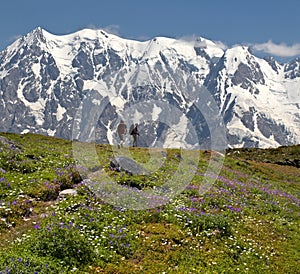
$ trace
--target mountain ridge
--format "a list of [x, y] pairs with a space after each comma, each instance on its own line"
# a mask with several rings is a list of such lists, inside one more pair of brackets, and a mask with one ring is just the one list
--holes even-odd
[[[262, 59], [253, 55], [249, 47], [237, 46], [223, 50], [216, 43], [201, 37], [189, 41], [163, 37], [158, 37], [145, 41], [140, 41], [125, 39], [101, 30], [86, 29], [66, 35], [54, 35], [39, 27], [13, 43], [0, 53], [0, 114], [4, 118], [0, 130], [21, 133], [32, 132], [72, 139], [72, 127], [78, 110], [89, 93], [90, 101], [101, 102], [105, 97], [109, 99], [101, 115], [105, 121], [97, 120], [96, 127], [90, 123], [85, 130], [89, 135], [81, 135], [82, 140], [90, 139], [93, 134], [98, 141], [113, 143], [116, 138], [115, 127], [125, 110], [136, 104], [144, 102], [150, 106], [145, 114], [141, 109], [139, 115], [131, 113], [129, 120], [139, 122], [146, 136], [140, 146], [161, 145], [170, 147], [178, 142], [171, 136], [171, 132], [186, 125], [189, 119], [196, 132], [198, 140], [191, 142], [192, 137], [188, 136], [189, 128], [182, 129], [181, 143], [183, 147], [195, 147], [196, 143], [210, 144], [210, 135], [207, 123], [194, 102], [204, 99], [199, 97], [199, 87], [207, 89], [218, 106], [226, 128], [226, 135], [229, 147], [273, 147], [300, 143], [300, 90], [300, 60], [296, 59], [286, 64], [280, 64], [274, 59]], [[165, 105], [175, 107], [181, 114], [170, 125], [162, 126], [167, 114], [158, 106], [157, 101], [165, 102]], [[143, 121], [141, 115], [145, 117], [158, 117], [150, 121]], [[155, 108], [159, 112], [154, 116]], [[159, 141], [157, 136], [163, 136]]]

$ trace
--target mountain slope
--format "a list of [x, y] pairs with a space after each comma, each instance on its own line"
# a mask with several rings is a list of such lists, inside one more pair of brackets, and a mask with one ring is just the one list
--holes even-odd
[[[112, 143], [116, 142], [116, 128], [120, 118], [125, 118], [128, 125], [136, 122], [140, 124], [140, 131], [144, 133], [139, 145], [144, 146], [193, 147], [210, 147], [213, 142], [212, 138], [227, 137], [229, 146], [238, 147], [267, 147], [300, 143], [300, 93], [299, 88], [300, 80], [299, 59], [283, 66], [272, 59], [264, 60], [256, 57], [245, 47], [235, 47], [224, 50], [211, 41], [201, 38], [189, 41], [160, 37], [143, 42], [124, 39], [100, 30], [85, 29], [75, 33], [61, 36], [54, 35], [38, 27], [0, 53], [0, 114], [3, 118], [0, 127], [0, 131], [21, 133], [32, 132], [61, 137], [67, 139], [95, 140], [99, 142]], [[217, 126], [208, 119], [215, 120], [223, 127], [223, 132], [215, 134]], [[208, 115], [206, 110], [213, 98], [217, 105]], [[224, 127], [220, 117], [220, 113], [224, 119]], [[203, 89], [210, 91], [205, 93]]]
[[[150, 203], [150, 208], [139, 210], [135, 207], [127, 208], [121, 191], [116, 191], [116, 186], [127, 186], [126, 197], [131, 198], [134, 191], [144, 194], [143, 199], [148, 199], [150, 191], [166, 185], [167, 180], [179, 181], [175, 178], [185, 150], [148, 148], [130, 148], [130, 156], [140, 165], [150, 164], [153, 168], [151, 174], [132, 175], [111, 166], [111, 160], [115, 158], [117, 149], [109, 145], [91, 145], [82, 142], [82, 148], [87, 150], [92, 146], [96, 148], [99, 157], [89, 165], [79, 165], [72, 150], [73, 142], [42, 135], [0, 133], [0, 273], [156, 273], [298, 273], [299, 266], [300, 224], [299, 212], [300, 204], [300, 169], [294, 166], [282, 165], [285, 158], [300, 163], [300, 146], [292, 146], [273, 149], [228, 149], [221, 169], [205, 192], [202, 188], [212, 176], [207, 171], [210, 160], [216, 154], [206, 150], [198, 151], [200, 157], [197, 168], [181, 193], [174, 194], [161, 205]], [[97, 170], [101, 174], [106, 173], [114, 184], [104, 192], [115, 196], [121, 203], [121, 207], [109, 202], [103, 194], [101, 186], [89, 179]], [[165, 152], [163, 163], [154, 160], [160, 159], [161, 152]], [[60, 192], [68, 188], [69, 197]], [[161, 195], [150, 196], [160, 202]]]

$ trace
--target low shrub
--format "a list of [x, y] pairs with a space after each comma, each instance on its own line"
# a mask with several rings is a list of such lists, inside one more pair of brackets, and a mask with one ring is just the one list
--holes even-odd
[[50, 257], [54, 258], [59, 261], [66, 266], [77, 266], [86, 264], [92, 261], [95, 256], [95, 252], [93, 248], [90, 244], [87, 238], [70, 222], [69, 224], [57, 223], [43, 227], [41, 227], [38, 225], [35, 226], [36, 232], [34, 236], [34, 241], [32, 241], [29, 248], [32, 253], [42, 257]]

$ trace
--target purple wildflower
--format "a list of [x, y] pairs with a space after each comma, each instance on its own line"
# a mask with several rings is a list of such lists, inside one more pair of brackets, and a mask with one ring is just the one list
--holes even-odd
[[232, 211], [235, 212], [239, 212], [243, 210], [239, 207], [234, 207], [230, 205], [228, 205], [227, 208]]

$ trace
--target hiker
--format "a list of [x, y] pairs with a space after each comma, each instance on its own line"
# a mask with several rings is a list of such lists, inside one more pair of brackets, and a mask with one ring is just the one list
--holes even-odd
[[123, 120], [121, 120], [120, 123], [117, 128], [117, 132], [120, 140], [120, 142], [118, 146], [119, 148], [122, 147], [123, 147], [124, 141], [124, 137], [127, 131], [127, 127]]
[[138, 128], [137, 129], [138, 124], [135, 124], [135, 126], [132, 125], [133, 128], [132, 129], [130, 132], [130, 133], [133, 137], [133, 147], [137, 147], [137, 136], [139, 135]]

